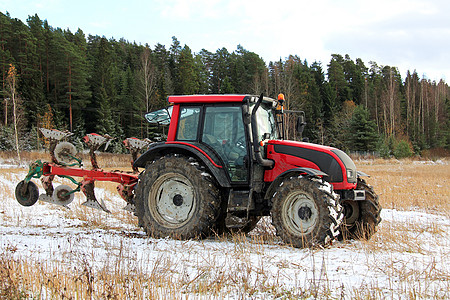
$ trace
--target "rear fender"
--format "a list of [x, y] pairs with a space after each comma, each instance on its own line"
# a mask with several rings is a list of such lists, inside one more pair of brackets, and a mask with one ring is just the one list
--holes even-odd
[[146, 164], [151, 161], [168, 154], [179, 154], [187, 156], [193, 157], [202, 163], [207, 168], [210, 173], [217, 181], [221, 187], [231, 187], [230, 182], [223, 167], [215, 162], [207, 153], [197, 146], [185, 143], [171, 142], [163, 142], [161, 143], [156, 143], [151, 145], [148, 150], [144, 153], [134, 162], [133, 167], [145, 168]]
[[277, 188], [285, 178], [293, 176], [298, 176], [304, 174], [305, 174], [316, 177], [321, 177], [329, 175], [317, 169], [316, 169], [301, 167], [297, 168], [296, 168], [288, 170], [282, 173], [272, 182], [267, 190], [265, 195], [265, 199], [270, 199], [275, 192]]

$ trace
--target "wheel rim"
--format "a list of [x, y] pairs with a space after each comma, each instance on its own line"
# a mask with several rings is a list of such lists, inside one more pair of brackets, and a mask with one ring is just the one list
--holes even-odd
[[282, 212], [283, 220], [286, 226], [286, 228], [294, 234], [300, 234], [302, 235], [311, 233], [317, 225], [319, 217], [319, 213], [318, 208], [315, 202], [311, 196], [302, 192], [296, 192], [290, 194], [287, 198], [282, 208]]
[[195, 201], [194, 189], [190, 181], [185, 177], [179, 174], [171, 173], [167, 173], [157, 179], [151, 189], [148, 201], [150, 211], [156, 220], [168, 227], [173, 228], [178, 228], [186, 223], [190, 220], [194, 213], [196, 204]]

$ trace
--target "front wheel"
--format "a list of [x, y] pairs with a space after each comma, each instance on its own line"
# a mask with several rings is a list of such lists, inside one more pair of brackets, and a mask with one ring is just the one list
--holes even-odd
[[208, 235], [219, 214], [220, 202], [219, 191], [212, 177], [201, 167], [197, 161], [183, 156], [168, 155], [148, 164], [145, 171], [141, 176], [136, 193], [136, 212], [140, 224], [150, 236], [159, 238], [169, 236], [173, 238], [186, 239], [201, 237]]
[[381, 220], [381, 216], [380, 218], [382, 208], [379, 202], [378, 195], [374, 192], [373, 188], [362, 179], [358, 178], [356, 190], [365, 190], [365, 199], [360, 201], [345, 200], [343, 203], [345, 214], [344, 222], [341, 228], [341, 234], [340, 239], [362, 239], [369, 240], [376, 231]]
[[272, 217], [272, 221], [277, 233], [285, 243], [291, 244], [295, 247], [300, 247], [323, 246], [332, 242], [339, 234], [339, 227], [343, 218], [341, 205], [338, 202], [338, 196], [333, 193], [332, 186], [321, 179], [302, 176], [287, 178], [282, 182], [273, 197]]

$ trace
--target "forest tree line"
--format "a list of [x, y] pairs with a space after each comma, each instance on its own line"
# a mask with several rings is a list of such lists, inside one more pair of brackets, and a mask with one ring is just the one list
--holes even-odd
[[[231, 52], [224, 48], [211, 52], [204, 49], [197, 53], [173, 37], [170, 47], [158, 43], [153, 47], [105, 37], [85, 35], [80, 28], [75, 32], [53, 27], [36, 15], [28, 17], [26, 24], [8, 14], [0, 13], [0, 69], [1, 75], [0, 108], [0, 150], [12, 150], [16, 147], [13, 141], [14, 123], [15, 116], [21, 151], [39, 148], [37, 128], [42, 127], [73, 131], [79, 139], [85, 134], [92, 132], [114, 136], [120, 141], [127, 137], [146, 138], [151, 134], [144, 118], [145, 113], [167, 106], [167, 96], [175, 94], [263, 94], [275, 98], [278, 93], [285, 93], [287, 109], [306, 111], [307, 124], [304, 134], [311, 142], [335, 146], [348, 151], [377, 151], [387, 156], [394, 154], [397, 146], [408, 155], [430, 148], [449, 148], [450, 138], [449, 130], [450, 92], [449, 85], [442, 80], [436, 82], [422, 77], [415, 71], [408, 71], [404, 80], [396, 67], [379, 65], [372, 61], [365, 63], [360, 59], [353, 60], [347, 55], [333, 54], [329, 63], [325, 66], [318, 62], [309, 63], [296, 55], [267, 63], [257, 54], [239, 45]], [[15, 94], [12, 98], [12, 76], [15, 81]], [[123, 150], [117, 141], [115, 151]]]

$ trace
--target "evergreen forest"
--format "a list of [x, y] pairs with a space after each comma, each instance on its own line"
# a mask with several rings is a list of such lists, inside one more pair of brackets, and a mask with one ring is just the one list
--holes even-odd
[[196, 54], [174, 36], [170, 46], [157, 44], [153, 47], [129, 42], [124, 38], [118, 39], [87, 35], [80, 29], [75, 32], [53, 27], [36, 15], [28, 17], [26, 24], [8, 14], [0, 13], [0, 108], [0, 150], [15, 150], [14, 133], [18, 132], [19, 150], [33, 150], [42, 147], [36, 128], [42, 127], [73, 131], [78, 142], [87, 133], [108, 134], [118, 139], [110, 151], [124, 152], [121, 140], [127, 137], [152, 138], [153, 129], [148, 127], [144, 117], [145, 113], [167, 106], [167, 96], [183, 94], [262, 94], [274, 98], [280, 93], [285, 93], [287, 109], [305, 111], [307, 124], [304, 134], [311, 142], [334, 146], [347, 151], [375, 151], [384, 157], [402, 157], [419, 154], [424, 150], [436, 148], [449, 150], [450, 142], [449, 126], [450, 100], [450, 88], [444, 80], [432, 81], [411, 70], [402, 75], [395, 66], [381, 65], [373, 61], [365, 62], [358, 58], [354, 60], [347, 55], [333, 54], [329, 62], [309, 62], [294, 54], [278, 61], [265, 62], [259, 55], [239, 45], [233, 51], [223, 48], [212, 51], [203, 49]]

